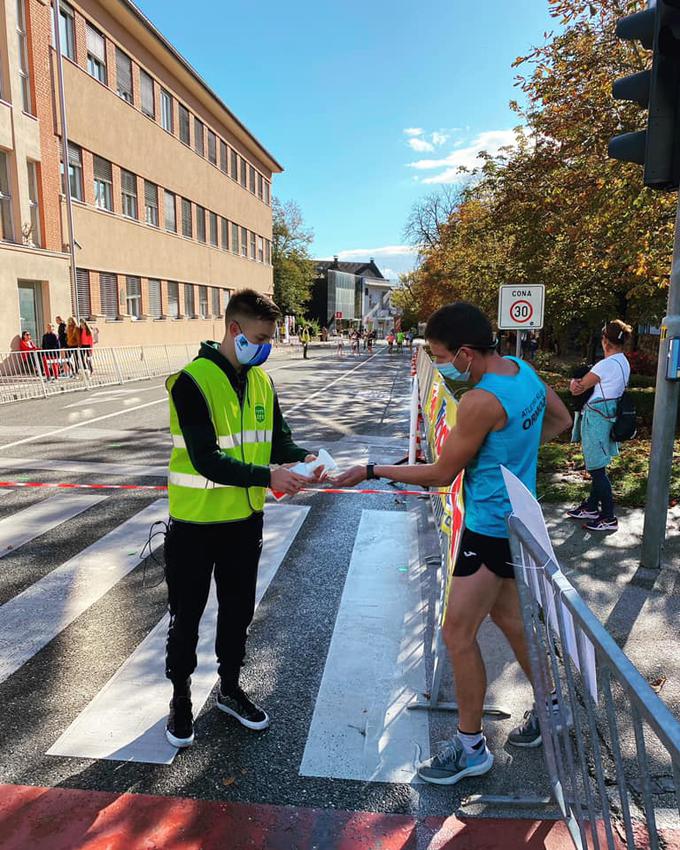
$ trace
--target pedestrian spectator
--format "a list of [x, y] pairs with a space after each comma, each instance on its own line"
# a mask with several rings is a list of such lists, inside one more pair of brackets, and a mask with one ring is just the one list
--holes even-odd
[[528, 349], [529, 359], [534, 362], [539, 345], [538, 337], [535, 332], [531, 332], [529, 340]]
[[376, 337], [376, 333], [374, 330], [370, 330], [367, 335], [367, 350], [370, 355], [373, 350], [374, 341]]
[[[427, 322], [426, 336], [437, 368], [445, 378], [473, 384], [458, 403], [456, 420], [435, 463], [420, 465], [355, 466], [335, 480], [338, 487], [354, 486], [362, 481], [383, 478], [425, 487], [448, 488], [464, 469], [465, 524], [447, 604], [443, 633], [452, 663], [458, 706], [458, 730], [448, 745], [418, 766], [420, 778], [436, 785], [453, 785], [465, 777], [482, 775], [490, 770], [494, 761], [481, 727], [486, 684], [485, 670], [476, 634], [488, 614], [503, 632], [525, 674], [532, 677], [506, 523], [511, 507], [502, 476], [503, 465], [519, 477], [530, 491], [535, 492], [539, 444], [556, 436], [571, 425], [571, 416], [555, 392], [544, 384], [533, 368], [518, 358], [498, 356], [490, 322], [475, 305], [459, 302], [438, 309]], [[541, 732], [535, 708], [525, 713], [524, 721], [509, 734], [508, 743], [520, 747], [535, 747], [541, 744]], [[552, 695], [550, 707], [557, 723], [568, 724], [561, 713], [556, 695]]]
[[68, 345], [67, 343], [66, 324], [61, 316], [56, 316], [55, 320], [57, 327], [57, 332], [59, 343], [59, 347], [62, 349], [67, 349]]
[[339, 358], [344, 358], [344, 340], [342, 331], [340, 331], [337, 340], [336, 356]]
[[321, 338], [322, 342], [327, 342], [328, 340], [328, 328], [324, 325], [321, 330]]
[[303, 351], [303, 359], [308, 359], [308, 348], [310, 341], [310, 332], [308, 326], [304, 326], [300, 334], [300, 341], [302, 345]]
[[80, 347], [80, 329], [76, 323], [75, 319], [72, 315], [67, 321], [66, 328], [66, 346], [72, 353], [70, 356], [71, 364], [73, 369], [72, 378], [79, 370], [79, 355], [78, 350]]
[[57, 380], [59, 376], [59, 340], [57, 335], [54, 331], [54, 326], [50, 323], [48, 323], [41, 342], [41, 348], [43, 352], [42, 360], [44, 373], [48, 381], [51, 380]]
[[355, 355], [359, 353], [359, 336], [356, 328], [350, 332], [350, 336], [351, 354]]
[[618, 521], [615, 515], [611, 483], [607, 474], [607, 468], [613, 458], [619, 454], [618, 444], [612, 439], [611, 430], [616, 418], [617, 402], [624, 392], [630, 376], [630, 365], [623, 349], [633, 329], [621, 320], [617, 319], [606, 323], [602, 329], [601, 340], [605, 358], [595, 364], [584, 377], [571, 379], [570, 390], [574, 396], [579, 396], [592, 389], [592, 394], [576, 417], [572, 438], [573, 443], [581, 441], [586, 469], [591, 475], [591, 487], [589, 497], [578, 506], [568, 511], [567, 515], [572, 519], [585, 520], [584, 528], [592, 532], [615, 532], [618, 528]]
[[270, 723], [269, 715], [248, 696], [239, 680], [255, 605], [258, 568], [263, 541], [263, 514], [268, 488], [291, 496], [324, 473], [321, 467], [312, 478], [296, 474], [284, 464], [315, 461], [316, 457], [294, 443], [291, 431], [282, 415], [275, 390], [267, 372], [260, 368], [269, 355], [279, 309], [270, 299], [252, 290], [243, 290], [232, 295], [225, 312], [226, 327], [223, 342], [202, 342], [198, 356], [167, 380], [173, 447], [168, 470], [169, 527], [165, 540], [165, 576], [168, 590], [169, 618], [165, 671], [174, 688], [165, 736], [176, 747], [188, 747], [194, 739], [190, 678], [196, 668], [199, 628], [214, 574], [218, 608], [215, 643], [220, 683], [215, 706], [250, 730], [264, 730]]
[[85, 319], [81, 319], [80, 324], [80, 351], [83, 367], [88, 369], [91, 375], [93, 371], [92, 357], [94, 342], [94, 337], [93, 333]]
[[395, 340], [395, 336], [393, 332], [389, 331], [386, 339], [388, 347], [388, 354], [392, 353]]
[[411, 352], [413, 347], [413, 343], [415, 335], [413, 329], [409, 329], [409, 330], [406, 335], [407, 343], [408, 344], [409, 352]]
[[405, 335], [403, 331], [399, 330], [396, 336], [397, 347], [397, 351], [400, 355], [403, 351], [403, 347], [405, 339]]
[[26, 374], [38, 374], [39, 370], [37, 356], [35, 353], [38, 349], [32, 338], [31, 334], [28, 330], [24, 330], [21, 335], [20, 344], [21, 358], [24, 368]]

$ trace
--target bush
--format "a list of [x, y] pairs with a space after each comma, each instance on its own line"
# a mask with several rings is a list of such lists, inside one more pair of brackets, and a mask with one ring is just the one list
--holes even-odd
[[637, 350], [626, 354], [628, 360], [633, 374], [655, 377], [657, 369], [657, 359], [653, 357], [649, 354], [641, 350]]

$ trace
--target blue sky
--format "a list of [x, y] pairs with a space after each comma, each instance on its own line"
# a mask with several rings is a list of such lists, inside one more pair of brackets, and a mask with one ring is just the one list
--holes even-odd
[[403, 226], [413, 202], [443, 182], [455, 182], [457, 164], [473, 164], [478, 149], [493, 150], [508, 140], [518, 119], [507, 103], [520, 94], [514, 82], [513, 59], [544, 40], [544, 32], [556, 26], [548, 13], [548, 0], [426, 0], [420, 3], [409, 0], [293, 0], [287, 3], [271, 0], [197, 0], [192, 7], [201, 14], [186, 15], [186, 4], [164, 0], [137, 0], [141, 8], [287, 170], [274, 180], [274, 193], [283, 199], [296, 199], [315, 234], [314, 256], [360, 259], [373, 255], [380, 266], [394, 273], [408, 270], [414, 257], [402, 241]]

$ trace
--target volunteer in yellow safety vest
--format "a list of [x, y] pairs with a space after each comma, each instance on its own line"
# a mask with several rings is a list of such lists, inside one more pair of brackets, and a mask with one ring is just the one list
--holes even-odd
[[245, 653], [247, 630], [253, 616], [258, 564], [262, 546], [263, 511], [267, 487], [291, 495], [313, 479], [301, 476], [282, 466], [269, 466], [316, 459], [293, 442], [291, 431], [281, 413], [272, 381], [261, 366], [268, 356], [280, 311], [272, 300], [248, 288], [233, 295], [226, 308], [226, 333], [221, 343], [203, 342], [196, 358], [166, 382], [169, 395], [171, 437], [173, 445], [168, 474], [170, 524], [164, 545], [170, 617], [166, 654], [166, 674], [174, 686], [165, 736], [176, 747], [190, 746], [194, 739], [190, 678], [196, 666], [199, 623], [207, 602], [213, 568], [217, 590], [218, 612], [215, 646], [220, 680], [217, 707], [250, 729], [259, 730], [269, 726], [269, 717], [239, 686], [239, 676]]

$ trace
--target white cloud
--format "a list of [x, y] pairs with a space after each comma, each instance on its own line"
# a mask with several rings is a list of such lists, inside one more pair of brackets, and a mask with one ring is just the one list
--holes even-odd
[[419, 152], [429, 152], [434, 151], [434, 145], [422, 138], [418, 137], [412, 137], [408, 139], [407, 143], [414, 151]]
[[422, 128], [407, 128], [403, 130], [405, 135], [413, 137], [423, 135], [424, 131]]
[[438, 184], [458, 182], [465, 177], [460, 172], [461, 167], [471, 170], [483, 164], [478, 153], [485, 151], [492, 156], [497, 155], [501, 148], [514, 145], [515, 135], [514, 130], [492, 130], [480, 133], [476, 137], [459, 147], [454, 142], [454, 148], [447, 156], [439, 158], [423, 159], [409, 163], [409, 167], [419, 171], [440, 171], [437, 174], [417, 179], [424, 184]]
[[436, 131], [431, 134], [432, 145], [439, 146], [443, 144], [448, 140], [449, 136], [447, 133], [440, 131]]
[[370, 257], [376, 258], [386, 254], [395, 255], [406, 255], [415, 253], [412, 246], [406, 245], [394, 245], [372, 248], [347, 249], [338, 253], [338, 258], [342, 260], [363, 259]]
[[406, 245], [389, 245], [369, 248], [348, 249], [338, 252], [338, 259], [345, 261], [368, 261], [372, 256], [385, 277], [391, 280], [397, 280], [399, 275], [410, 271], [417, 265], [418, 253], [413, 247]]

